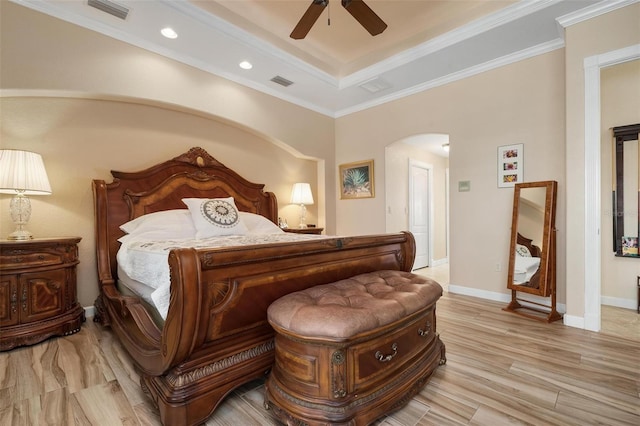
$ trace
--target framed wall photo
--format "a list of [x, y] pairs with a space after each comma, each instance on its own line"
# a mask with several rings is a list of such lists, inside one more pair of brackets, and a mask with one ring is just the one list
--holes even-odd
[[341, 199], [348, 199], [371, 198], [375, 197], [374, 178], [374, 160], [364, 161], [345, 164], [339, 166], [339, 175]]
[[524, 179], [524, 153], [523, 144], [502, 146], [498, 147], [498, 187], [513, 187], [517, 183], [522, 183]]

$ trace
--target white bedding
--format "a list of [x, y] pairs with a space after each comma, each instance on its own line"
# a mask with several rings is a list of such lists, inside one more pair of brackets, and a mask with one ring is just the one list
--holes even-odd
[[525, 284], [530, 281], [532, 277], [538, 269], [540, 264], [540, 258], [538, 257], [523, 256], [516, 254], [515, 258], [514, 279], [513, 277], [514, 284], [519, 285]]
[[148, 235], [128, 235], [120, 239], [122, 244], [117, 254], [117, 260], [119, 269], [132, 279], [153, 289], [151, 299], [162, 317], [166, 319], [169, 304], [170, 292], [170, 278], [168, 262], [168, 254], [172, 248], [207, 248], [237, 246], [285, 242], [292, 242], [317, 238], [327, 238], [327, 236], [278, 232], [273, 234], [221, 236], [202, 239], [189, 238], [165, 240], [149, 240]]

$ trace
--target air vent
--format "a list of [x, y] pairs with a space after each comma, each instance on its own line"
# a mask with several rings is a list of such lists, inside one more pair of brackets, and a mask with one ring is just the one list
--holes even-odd
[[280, 76], [276, 76], [271, 79], [272, 83], [273, 82], [281, 85], [285, 87], [287, 87], [294, 83], [293, 82], [284, 78]]
[[88, 5], [111, 15], [123, 20], [127, 18], [130, 10], [126, 7], [118, 4], [114, 2], [107, 0], [88, 0]]
[[376, 93], [391, 87], [391, 85], [385, 81], [378, 77], [374, 78], [361, 84], [358, 86], [371, 93]]

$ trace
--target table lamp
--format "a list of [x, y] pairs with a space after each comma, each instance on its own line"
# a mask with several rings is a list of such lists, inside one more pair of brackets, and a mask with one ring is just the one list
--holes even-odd
[[41, 155], [32, 152], [17, 150], [0, 150], [0, 193], [15, 195], [10, 202], [10, 215], [16, 226], [15, 231], [8, 236], [8, 240], [28, 240], [33, 238], [32, 234], [24, 228], [30, 219], [31, 211], [31, 204], [27, 195], [48, 195], [52, 193]]
[[312, 205], [314, 202], [311, 190], [310, 183], [295, 183], [292, 189], [290, 202], [293, 204], [300, 204], [300, 221], [299, 228], [303, 229], [307, 228], [306, 221], [306, 205]]

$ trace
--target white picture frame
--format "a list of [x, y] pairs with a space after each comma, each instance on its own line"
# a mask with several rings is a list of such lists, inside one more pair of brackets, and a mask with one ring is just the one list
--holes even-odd
[[498, 147], [498, 167], [497, 174], [498, 188], [514, 187], [516, 183], [522, 183], [524, 180], [524, 144], [516, 144], [512, 145], [507, 145]]

